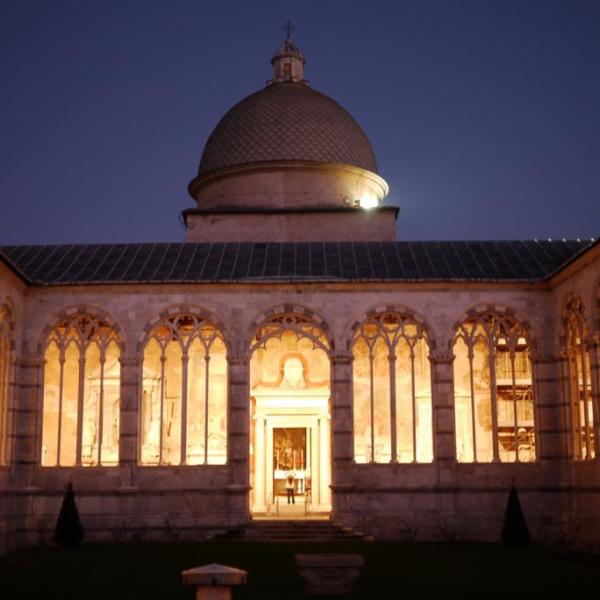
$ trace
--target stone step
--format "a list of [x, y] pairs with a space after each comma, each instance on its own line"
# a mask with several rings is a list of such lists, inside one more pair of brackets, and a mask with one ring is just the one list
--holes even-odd
[[368, 539], [361, 533], [356, 531], [349, 527], [340, 525], [330, 520], [295, 520], [291, 521], [285, 520], [255, 520], [246, 526], [237, 539], [264, 541], [314, 542], [345, 541], [360, 541]]

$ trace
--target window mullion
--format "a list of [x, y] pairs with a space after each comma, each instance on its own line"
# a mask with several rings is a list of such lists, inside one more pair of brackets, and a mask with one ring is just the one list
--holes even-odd
[[162, 352], [160, 360], [161, 362], [161, 380], [160, 403], [159, 430], [159, 465], [163, 465], [163, 440], [164, 418], [164, 413], [163, 415], [164, 407], [165, 385], [165, 373], [166, 353], [165, 355], [166, 346], [162, 347]]
[[570, 338], [567, 345], [566, 357], [562, 360], [563, 383], [563, 391], [565, 399], [567, 405], [565, 409], [566, 415], [566, 419], [569, 425], [570, 445], [571, 446], [570, 453], [575, 461], [579, 458], [579, 438], [577, 432], [576, 418], [577, 414], [577, 407], [575, 401], [575, 388], [573, 385], [574, 369], [573, 362], [573, 350]]
[[57, 444], [57, 448], [56, 465], [60, 467], [61, 447], [62, 438], [63, 400], [64, 376], [65, 353], [65, 349], [61, 347], [59, 356], [60, 370], [59, 398], [58, 415], [58, 429], [57, 433], [58, 437]]
[[585, 433], [586, 460], [590, 460], [592, 458], [591, 454], [590, 433], [590, 428], [588, 406], [588, 392], [587, 369], [585, 351], [585, 344], [582, 336], [579, 348], [580, 349], [581, 365], [582, 372], [581, 373], [582, 380], [583, 398], [584, 423]]
[[583, 435], [581, 421], [580, 403], [579, 370], [577, 355], [578, 355], [578, 350], [577, 345], [574, 345], [573, 352], [570, 360], [571, 364], [572, 400], [571, 399], [572, 406], [574, 430], [574, 434], [576, 438], [576, 455], [577, 459], [583, 459]]
[[208, 436], [209, 400], [209, 377], [210, 371], [209, 367], [210, 359], [209, 349], [205, 348], [205, 373], [204, 406], [204, 464], [208, 464]]
[[415, 366], [415, 359], [414, 346], [410, 345], [411, 374], [411, 384], [412, 406], [412, 435], [413, 457], [412, 462], [417, 463], [417, 436], [416, 423], [417, 419], [416, 402]]
[[78, 384], [77, 415], [77, 429], [76, 452], [76, 465], [79, 466], [82, 464], [82, 447], [83, 425], [83, 406], [84, 394], [85, 372], [86, 359], [85, 354], [85, 347], [79, 346], [79, 361]]
[[492, 421], [493, 439], [493, 462], [499, 462], [498, 420], [497, 407], [497, 386], [495, 365], [496, 353], [495, 343], [490, 336], [488, 344], [489, 352], [490, 385]]
[[473, 462], [478, 462], [477, 451], [476, 421], [476, 408], [475, 401], [474, 378], [474, 353], [473, 342], [471, 339], [471, 343], [468, 348], [469, 372], [470, 386], [471, 412], [472, 443], [473, 458]]
[[181, 413], [182, 411], [181, 433], [180, 464], [185, 465], [187, 461], [187, 403], [188, 381], [188, 369], [189, 357], [187, 348], [184, 348], [182, 356], [182, 400]]
[[516, 462], [519, 462], [519, 454], [518, 431], [517, 397], [516, 392], [516, 384], [515, 361], [516, 351], [511, 348], [509, 352], [511, 367], [512, 396], [513, 408], [514, 435], [515, 453], [515, 458]]
[[390, 350], [388, 358], [389, 360], [390, 378], [390, 410], [391, 432], [391, 458], [390, 462], [397, 462], [397, 410], [396, 387], [396, 362], [395, 347]]
[[97, 465], [102, 466], [102, 453], [104, 430], [103, 432], [104, 412], [104, 377], [105, 361], [106, 359], [105, 354], [106, 348], [101, 348], [100, 361], [100, 389], [99, 400], [98, 445], [98, 452]]

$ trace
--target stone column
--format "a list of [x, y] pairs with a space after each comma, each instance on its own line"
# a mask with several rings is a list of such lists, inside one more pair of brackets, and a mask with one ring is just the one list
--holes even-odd
[[352, 353], [340, 351], [332, 355], [331, 360], [332, 375], [331, 422], [331, 431], [332, 497], [332, 510], [334, 514], [338, 513], [344, 510], [346, 503], [343, 497], [352, 491], [353, 483], [353, 419], [352, 396]]
[[242, 519], [249, 519], [249, 501], [248, 497], [249, 483], [249, 356], [245, 354], [233, 354], [228, 356], [229, 390], [228, 421], [228, 451], [230, 510], [238, 517]]
[[537, 435], [536, 459], [542, 461], [554, 461], [567, 459], [570, 454], [569, 443], [570, 435], [568, 423], [569, 404], [568, 384], [568, 367], [566, 355], [560, 354], [535, 354], [531, 356], [533, 375], [535, 416]]
[[121, 485], [124, 488], [136, 487], [136, 473], [138, 450], [138, 425], [141, 414], [140, 385], [143, 385], [141, 358], [136, 355], [123, 355], [120, 360], [121, 368], [121, 393], [120, 416], [119, 462], [122, 474]]
[[434, 460], [439, 466], [440, 483], [449, 484], [453, 477], [452, 472], [456, 461], [455, 438], [454, 389], [453, 368], [454, 354], [448, 350], [433, 350], [430, 354], [430, 361], [432, 373], [434, 449]]

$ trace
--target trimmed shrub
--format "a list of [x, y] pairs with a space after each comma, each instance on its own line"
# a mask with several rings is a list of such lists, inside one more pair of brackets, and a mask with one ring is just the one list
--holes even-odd
[[78, 510], [76, 504], [72, 483], [69, 482], [66, 489], [61, 508], [57, 521], [54, 536], [54, 541], [59, 544], [65, 546], [79, 546], [83, 542], [84, 534], [84, 530], [79, 518]]
[[529, 544], [530, 540], [530, 536], [524, 516], [521, 507], [516, 487], [512, 485], [510, 490], [505, 517], [502, 532], [502, 543], [511, 546], [525, 546]]

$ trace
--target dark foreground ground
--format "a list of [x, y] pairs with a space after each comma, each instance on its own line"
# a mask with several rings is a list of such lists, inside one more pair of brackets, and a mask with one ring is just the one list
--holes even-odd
[[195, 598], [193, 590], [180, 585], [180, 571], [211, 562], [218, 562], [246, 569], [249, 574], [248, 586], [235, 590], [233, 598], [287, 599], [304, 598], [301, 582], [294, 571], [293, 554], [300, 552], [357, 552], [365, 558], [365, 565], [354, 598], [448, 599], [453, 598], [549, 599], [553, 597], [577, 598], [583, 591], [597, 596], [600, 585], [600, 557], [535, 548], [514, 549], [484, 544], [393, 544], [379, 543], [307, 544], [207, 542], [199, 543], [108, 545], [85, 545], [78, 549], [49, 547], [32, 549], [0, 559], [0, 599], [91, 599], [116, 600], [136, 598], [170, 600]]

